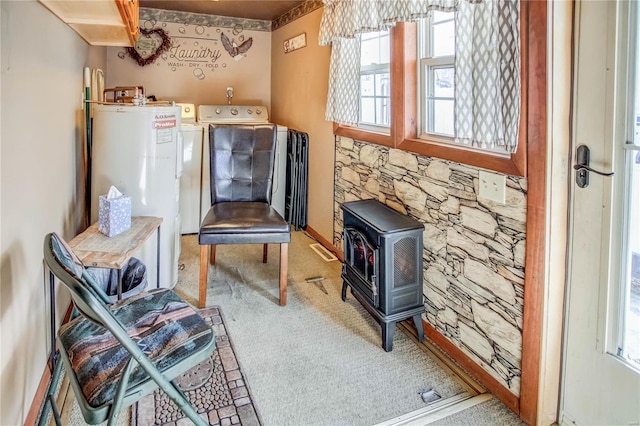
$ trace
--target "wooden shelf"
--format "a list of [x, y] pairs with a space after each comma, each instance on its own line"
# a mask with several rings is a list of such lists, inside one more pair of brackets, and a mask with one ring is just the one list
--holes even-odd
[[99, 46], [133, 46], [137, 40], [139, 28], [139, 5], [138, 0], [114, 0], [92, 1], [62, 0], [38, 0], [47, 8], [73, 29], [89, 44]]

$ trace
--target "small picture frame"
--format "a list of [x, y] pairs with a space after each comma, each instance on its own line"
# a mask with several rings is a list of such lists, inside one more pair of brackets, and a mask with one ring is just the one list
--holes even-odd
[[284, 52], [288, 53], [301, 48], [306, 47], [306, 33], [302, 33], [294, 37], [285, 40], [283, 44]]

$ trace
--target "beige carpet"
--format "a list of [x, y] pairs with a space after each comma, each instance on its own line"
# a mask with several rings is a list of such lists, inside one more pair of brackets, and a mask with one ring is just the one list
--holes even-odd
[[[405, 335], [396, 330], [392, 352], [386, 353], [381, 346], [380, 327], [350, 294], [346, 303], [341, 300], [340, 262], [326, 262], [308, 246], [314, 241], [300, 232], [293, 232], [289, 256], [288, 303], [286, 307], [278, 306], [278, 246], [271, 245], [268, 265], [261, 262], [262, 250], [260, 245], [238, 246], [217, 246], [217, 265], [210, 267], [207, 306], [218, 305], [225, 314], [228, 331], [233, 340], [239, 362], [255, 397], [255, 403], [266, 425], [371, 425], [425, 407], [419, 392], [432, 387], [443, 399], [464, 392], [463, 388]], [[196, 304], [199, 261], [199, 249], [196, 236], [182, 237], [181, 271], [176, 289], [186, 300]], [[324, 281], [309, 283], [305, 278], [324, 277]]]

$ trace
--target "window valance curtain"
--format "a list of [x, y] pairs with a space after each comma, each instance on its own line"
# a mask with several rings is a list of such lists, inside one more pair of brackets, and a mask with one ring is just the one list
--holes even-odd
[[[338, 39], [350, 39], [361, 33], [384, 30], [394, 26], [398, 22], [408, 22], [425, 17], [430, 10], [435, 9], [442, 11], [456, 11], [460, 0], [324, 0], [324, 10], [321, 22], [319, 41], [320, 45], [327, 45]], [[476, 2], [482, 0], [470, 0]]]
[[431, 10], [456, 11], [456, 65], [455, 120], [456, 142], [482, 148], [504, 146], [508, 152], [514, 152], [517, 148], [520, 108], [520, 45], [519, 0], [324, 0], [324, 10], [320, 29], [319, 44], [332, 46], [327, 104], [325, 119], [342, 124], [354, 125], [358, 123], [359, 94], [360, 34], [364, 32], [384, 30], [394, 26], [398, 22], [407, 22], [426, 17]]

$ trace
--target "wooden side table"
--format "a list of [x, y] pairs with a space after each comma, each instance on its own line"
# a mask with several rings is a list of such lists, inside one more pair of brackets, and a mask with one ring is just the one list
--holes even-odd
[[122, 269], [153, 233], [157, 231], [157, 260], [156, 264], [157, 278], [157, 287], [160, 287], [160, 228], [163, 218], [148, 216], [131, 217], [131, 228], [113, 237], [108, 237], [99, 231], [97, 222], [92, 225], [69, 242], [70, 247], [86, 267], [94, 267], [116, 269], [118, 274], [117, 297], [121, 300], [122, 292]]

